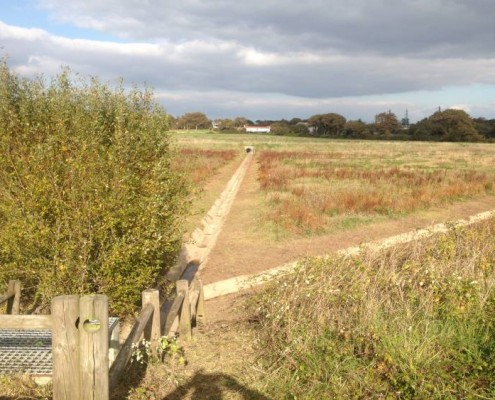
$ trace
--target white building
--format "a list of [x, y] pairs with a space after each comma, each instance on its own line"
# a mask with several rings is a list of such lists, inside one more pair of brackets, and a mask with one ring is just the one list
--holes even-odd
[[246, 131], [246, 133], [270, 133], [271, 129], [271, 127], [269, 126], [253, 126], [245, 125], [244, 127]]

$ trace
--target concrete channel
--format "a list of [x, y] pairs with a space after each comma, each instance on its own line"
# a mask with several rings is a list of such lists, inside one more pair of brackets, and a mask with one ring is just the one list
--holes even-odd
[[182, 246], [176, 265], [169, 270], [166, 276], [168, 280], [173, 281], [180, 279], [186, 279], [191, 280], [197, 272], [205, 267], [208, 261], [208, 257], [214, 246], [220, 233], [241, 185], [247, 170], [254, 156], [255, 148], [251, 146], [247, 146], [244, 148], [246, 155], [242, 162], [227, 184], [225, 189], [205, 216], [201, 223], [202, 226], [197, 228], [192, 232], [191, 239]]

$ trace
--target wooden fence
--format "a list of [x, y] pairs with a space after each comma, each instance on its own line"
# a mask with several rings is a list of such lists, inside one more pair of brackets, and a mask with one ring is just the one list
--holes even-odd
[[[151, 342], [152, 349], [157, 349], [161, 335], [179, 334], [181, 338], [189, 338], [192, 334], [192, 328], [196, 323], [197, 318], [204, 318], [204, 300], [202, 284], [197, 278], [190, 283], [186, 280], [177, 280], [177, 291], [175, 299], [166, 301], [161, 307], [158, 290], [149, 289], [142, 292], [142, 308], [127, 338], [110, 367], [108, 358], [110, 341], [108, 319], [108, 301], [105, 295], [91, 295], [83, 296], [71, 295], [54, 297], [51, 306], [51, 315], [0, 315], [0, 329], [46, 329], [52, 331], [53, 387], [53, 400], [67, 400], [108, 399], [110, 391], [115, 388], [132, 355], [134, 343], [138, 343], [143, 337]], [[7, 307], [7, 313], [19, 313], [20, 284], [9, 284], [8, 293], [0, 297], [0, 302], [11, 301], [12, 305]]]
[[20, 281], [16, 280], [10, 280], [8, 284], [8, 288], [5, 294], [0, 296], [0, 305], [7, 302], [7, 306], [6, 313], [15, 315], [19, 314], [20, 308], [20, 304], [21, 286]]

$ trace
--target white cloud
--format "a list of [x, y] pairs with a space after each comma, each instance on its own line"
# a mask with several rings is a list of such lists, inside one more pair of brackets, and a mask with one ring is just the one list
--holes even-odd
[[[251, 112], [309, 114], [319, 112], [344, 110], [352, 115], [362, 112], [364, 118], [389, 108], [430, 108], [428, 97], [446, 87], [458, 87], [484, 84], [492, 94], [495, 86], [495, 31], [492, 26], [495, 4], [494, 0], [473, 0], [466, 2], [447, 0], [349, 0], [345, 3], [337, 0], [253, 0], [249, 3], [226, 0], [181, 0], [84, 0], [38, 0], [38, 4], [57, 21], [128, 38], [128, 42], [99, 41], [58, 36], [42, 29], [17, 27], [0, 22], [0, 44], [10, 56], [9, 63], [22, 74], [31, 75], [38, 72], [55, 73], [63, 65], [70, 65], [74, 71], [98, 76], [105, 80], [112, 80], [122, 76], [128, 82], [151, 84], [162, 97], [166, 106], [169, 100], [178, 109], [197, 104], [221, 117], [221, 112], [239, 114], [243, 108]], [[484, 109], [494, 114], [493, 109], [474, 99], [459, 98], [451, 98], [448, 103], [465, 105], [474, 111]], [[409, 100], [411, 92], [423, 91], [425, 98]]]

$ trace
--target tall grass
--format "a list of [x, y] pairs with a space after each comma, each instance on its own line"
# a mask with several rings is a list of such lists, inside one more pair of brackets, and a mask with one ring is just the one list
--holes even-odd
[[186, 176], [188, 181], [199, 187], [212, 177], [219, 168], [235, 158], [238, 153], [234, 150], [210, 149], [201, 149], [188, 147], [178, 149], [178, 154], [175, 158], [173, 163], [174, 169], [181, 172]]
[[463, 398], [495, 398], [495, 219], [475, 226], [467, 227], [452, 227], [450, 233], [378, 253], [369, 252], [353, 258], [331, 257], [324, 259], [309, 259], [301, 263], [297, 272], [274, 283], [256, 299], [256, 311], [260, 320], [259, 339], [261, 354], [269, 374], [268, 386], [275, 398], [313, 399], [340, 398], [454, 399]]
[[352, 152], [345, 154], [341, 152], [315, 152], [263, 151], [259, 158], [259, 179], [260, 187], [266, 194], [272, 209], [267, 217], [288, 231], [299, 234], [324, 231], [336, 223], [336, 216], [349, 215], [399, 215], [460, 199], [492, 192], [495, 175], [484, 169], [478, 170], [475, 163], [470, 170], [466, 168], [454, 169], [436, 165], [427, 169], [411, 164], [406, 164], [399, 166], [387, 166], [385, 162], [378, 163], [373, 158], [366, 162], [349, 161], [348, 157], [353, 157]]

